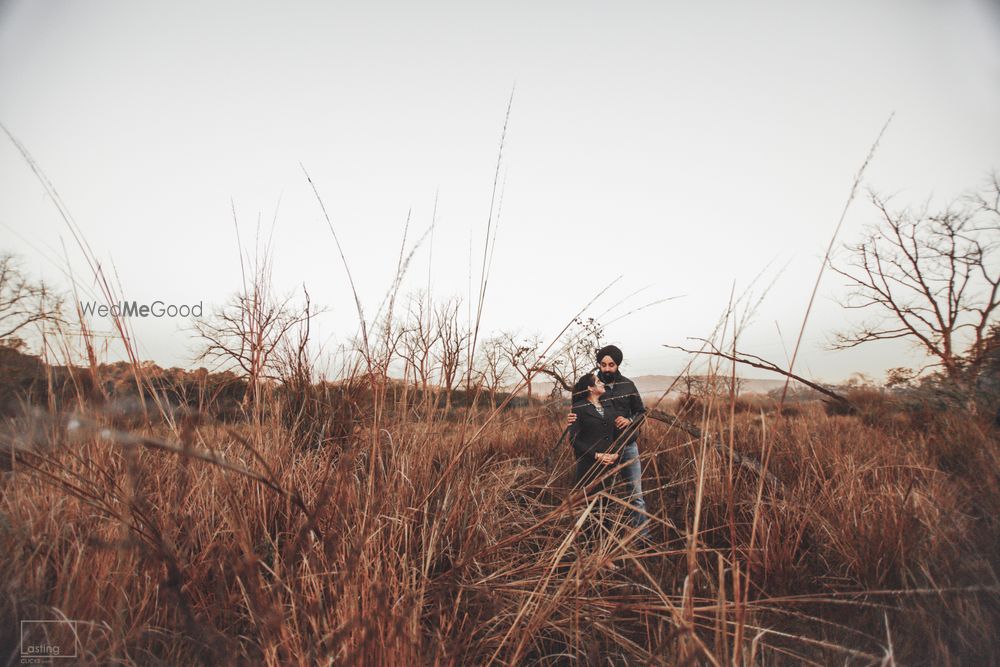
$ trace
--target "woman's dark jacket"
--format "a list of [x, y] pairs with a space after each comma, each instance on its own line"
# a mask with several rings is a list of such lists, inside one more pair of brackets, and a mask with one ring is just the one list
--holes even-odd
[[572, 411], [577, 417], [576, 421], [570, 426], [569, 435], [570, 442], [578, 459], [584, 458], [594, 462], [594, 454], [613, 451], [625, 443], [615, 441], [620, 432], [615, 425], [615, 419], [618, 414], [612, 401], [600, 401], [604, 411], [603, 418], [598, 412], [594, 405], [588, 401], [584, 400], [573, 404]]

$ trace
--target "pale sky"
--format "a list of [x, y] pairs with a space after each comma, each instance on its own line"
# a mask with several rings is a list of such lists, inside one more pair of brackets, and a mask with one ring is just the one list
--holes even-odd
[[[430, 268], [434, 295], [467, 294], [470, 239], [478, 269], [507, 98], [514, 92], [501, 175], [505, 188], [483, 327], [554, 336], [594, 294], [619, 273], [625, 276], [588, 314], [597, 314], [635, 289], [648, 288], [628, 304], [685, 295], [609, 325], [606, 338], [624, 348], [627, 374], [675, 373], [685, 358], [661, 347], [708, 334], [730, 298], [766, 269], [757, 291], [776, 280], [742, 337], [744, 350], [781, 362], [798, 331], [825, 250], [856, 172], [889, 114], [896, 113], [863, 182], [903, 205], [948, 201], [1000, 167], [1000, 10], [996, 2], [902, 0], [894, 2], [648, 2], [366, 3], [0, 2], [0, 120], [36, 158], [100, 257], [114, 263], [128, 299], [219, 305], [240, 285], [240, 272], [230, 201], [235, 202], [243, 240], [252, 239], [258, 215], [274, 227], [275, 284], [282, 292], [306, 283], [315, 301], [330, 308], [317, 327], [331, 350], [356, 330], [354, 305], [334, 242], [299, 165], [309, 169], [332, 217], [367, 311], [372, 314], [392, 280], [403, 224], [412, 210], [411, 240], [427, 228], [439, 193], [432, 266], [427, 242], [415, 257], [404, 289], [423, 288]], [[57, 264], [65, 242], [77, 273], [85, 270], [64, 222], [6, 136], [0, 142], [0, 247], [20, 253], [29, 272], [68, 288]], [[885, 343], [846, 352], [826, 351], [832, 332], [858, 316], [836, 305], [842, 282], [830, 273], [823, 280], [796, 369], [813, 378], [837, 381], [858, 370], [880, 378], [887, 367], [920, 363], [904, 344]], [[133, 320], [144, 356], [164, 366], [190, 364], [192, 345], [183, 320]], [[851, 242], [876, 213], [862, 195], [848, 216], [839, 239]]]

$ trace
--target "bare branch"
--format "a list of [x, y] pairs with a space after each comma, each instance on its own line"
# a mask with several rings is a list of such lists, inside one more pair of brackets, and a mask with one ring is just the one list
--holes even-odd
[[700, 339], [695, 339], [705, 343], [711, 349], [693, 350], [678, 346], [664, 345], [665, 347], [692, 354], [700, 354], [718, 357], [734, 362], [777, 373], [785, 377], [799, 382], [821, 393], [839, 403], [849, 406], [853, 405], [848, 399], [825, 387], [781, 368], [771, 362], [752, 354], [740, 353], [730, 354], [717, 349], [711, 342]]

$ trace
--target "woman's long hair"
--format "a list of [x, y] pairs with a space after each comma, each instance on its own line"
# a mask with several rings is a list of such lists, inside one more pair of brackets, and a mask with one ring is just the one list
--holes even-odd
[[597, 379], [595, 373], [591, 372], [580, 377], [576, 382], [573, 389], [571, 401], [574, 404], [588, 399], [590, 387], [594, 386]]

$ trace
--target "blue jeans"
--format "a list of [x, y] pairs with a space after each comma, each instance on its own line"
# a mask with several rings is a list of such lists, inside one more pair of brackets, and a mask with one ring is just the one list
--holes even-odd
[[648, 517], [643, 514], [646, 508], [645, 502], [643, 497], [641, 481], [641, 464], [639, 457], [637, 442], [633, 440], [626, 445], [621, 452], [620, 463], [629, 462], [618, 472], [625, 483], [625, 489], [629, 496], [630, 505], [634, 508], [630, 513], [630, 521], [634, 527], [642, 526], [641, 536], [648, 541], [650, 537], [648, 522]]

